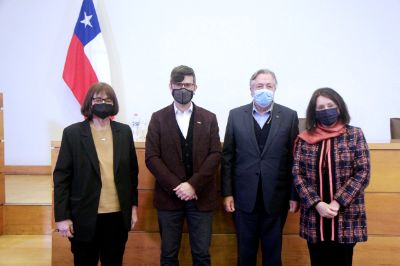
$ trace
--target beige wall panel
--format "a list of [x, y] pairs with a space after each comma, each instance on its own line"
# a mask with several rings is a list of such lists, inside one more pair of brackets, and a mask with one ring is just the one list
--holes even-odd
[[367, 242], [357, 244], [354, 250], [353, 261], [354, 266], [376, 265], [395, 266], [400, 265], [400, 258], [399, 254], [400, 250], [400, 237], [378, 236], [370, 236]]
[[400, 192], [400, 149], [398, 150], [371, 150], [371, 178], [370, 183], [366, 191], [371, 192]]
[[5, 202], [5, 176], [4, 174], [0, 172], [0, 205], [4, 204]]
[[400, 193], [366, 193], [366, 201], [367, 217], [368, 233], [372, 235], [379, 235], [400, 236], [400, 228], [399, 224], [400, 218], [400, 213], [399, 209], [400, 203]]
[[139, 169], [139, 181], [138, 188], [141, 189], [154, 189], [155, 178], [147, 168], [145, 162], [145, 152], [144, 148], [137, 148], [136, 151], [138, 161]]

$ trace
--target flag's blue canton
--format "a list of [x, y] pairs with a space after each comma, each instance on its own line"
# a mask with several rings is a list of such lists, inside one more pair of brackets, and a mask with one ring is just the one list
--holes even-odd
[[[98, 19], [93, 2], [92, 0], [84, 0], [80, 11], [79, 18], [76, 24], [74, 31], [75, 35], [79, 38], [83, 45], [84, 46], [96, 37], [101, 31]], [[88, 25], [85, 28], [85, 24], [81, 22], [81, 21], [85, 19], [85, 12], [87, 16], [92, 16], [90, 20], [92, 27]]]

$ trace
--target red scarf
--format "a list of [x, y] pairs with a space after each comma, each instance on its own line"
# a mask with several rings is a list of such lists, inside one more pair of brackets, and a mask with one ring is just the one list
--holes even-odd
[[309, 144], [315, 144], [327, 139], [339, 136], [345, 133], [346, 131], [345, 125], [339, 122], [330, 127], [323, 127], [319, 124], [317, 124], [317, 126], [314, 131], [311, 132], [307, 130], [302, 132], [297, 136], [301, 139], [305, 141]]

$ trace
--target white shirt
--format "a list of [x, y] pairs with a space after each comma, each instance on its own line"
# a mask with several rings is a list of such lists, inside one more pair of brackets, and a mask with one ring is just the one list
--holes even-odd
[[190, 120], [193, 110], [193, 105], [191, 102], [189, 109], [183, 112], [178, 109], [174, 102], [174, 107], [176, 119], [181, 132], [186, 139], [187, 135], [187, 134], [189, 126]]

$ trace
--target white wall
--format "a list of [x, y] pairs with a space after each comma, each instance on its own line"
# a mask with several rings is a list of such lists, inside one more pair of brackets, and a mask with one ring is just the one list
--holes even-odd
[[[134, 113], [139, 113], [143, 120], [149, 120], [151, 113], [172, 102], [168, 87], [169, 75], [172, 68], [183, 63], [195, 69], [199, 86], [194, 102], [216, 113], [219, 121], [221, 138], [223, 137], [229, 109], [251, 102], [248, 86], [249, 76], [258, 69], [267, 67], [276, 72], [279, 83], [275, 101], [297, 110], [300, 117], [304, 117], [307, 104], [312, 92], [319, 87], [328, 86], [334, 88], [343, 96], [349, 107], [352, 118], [351, 124], [362, 127], [369, 142], [389, 140], [389, 117], [399, 116], [400, 80], [397, 75], [400, 71], [400, 0], [352, 0], [321, 1], [313, 0], [237, 1], [219, 0], [185, 1], [181, 0], [115, 1], [100, 0], [98, 11], [109, 50], [112, 67], [113, 84], [121, 103], [121, 112], [116, 119], [130, 124]], [[0, 91], [4, 93], [5, 135], [5, 164], [10, 165], [50, 165], [50, 140], [61, 140], [62, 129], [71, 123], [82, 120], [77, 103], [61, 78], [66, 53], [81, 4], [81, 0], [18, 0], [0, 0]]]

